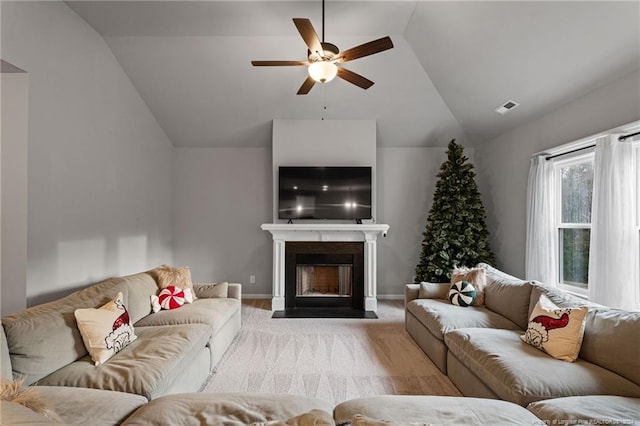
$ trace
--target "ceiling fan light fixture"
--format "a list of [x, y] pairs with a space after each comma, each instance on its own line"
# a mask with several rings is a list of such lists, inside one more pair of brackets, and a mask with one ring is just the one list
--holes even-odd
[[309, 76], [313, 79], [318, 82], [325, 83], [331, 81], [337, 75], [338, 69], [337, 65], [335, 63], [328, 61], [320, 61], [309, 64], [308, 70]]

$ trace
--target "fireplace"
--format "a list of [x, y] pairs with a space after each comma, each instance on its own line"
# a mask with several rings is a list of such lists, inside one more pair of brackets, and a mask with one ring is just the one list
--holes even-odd
[[[285, 300], [286, 290], [285, 281], [293, 282], [296, 269], [291, 267], [292, 261], [285, 262], [287, 255], [285, 245], [290, 253], [297, 243], [307, 244], [311, 243], [318, 244], [320, 248], [310, 252], [298, 253], [303, 254], [354, 254], [350, 251], [346, 253], [324, 248], [332, 244], [353, 243], [360, 247], [355, 252], [352, 283], [353, 288], [351, 297], [352, 305], [363, 307], [365, 312], [373, 312], [377, 311], [376, 250], [378, 235], [386, 236], [390, 226], [386, 224], [309, 223], [293, 224], [262, 224], [260, 228], [271, 233], [273, 240], [273, 294], [271, 308], [274, 313], [285, 312]], [[352, 262], [332, 261], [312, 262], [321, 266], [334, 266]], [[322, 296], [330, 300], [338, 298], [332, 295]], [[317, 299], [321, 297], [308, 296], [315, 302], [320, 303]], [[302, 297], [296, 298], [294, 287], [293, 299], [299, 301]], [[362, 274], [363, 285], [360, 283], [358, 274]], [[292, 290], [289, 285], [288, 292], [290, 299]], [[362, 262], [363, 273], [358, 262]], [[339, 303], [334, 301], [325, 303]]]
[[286, 242], [285, 247], [285, 308], [346, 308], [363, 309], [364, 289], [364, 244], [360, 242]]

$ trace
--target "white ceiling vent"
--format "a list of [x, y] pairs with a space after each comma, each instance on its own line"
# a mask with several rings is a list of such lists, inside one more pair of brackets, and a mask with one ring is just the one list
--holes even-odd
[[518, 107], [520, 104], [512, 100], [509, 100], [494, 110], [496, 112], [502, 115], [503, 115], [512, 110]]

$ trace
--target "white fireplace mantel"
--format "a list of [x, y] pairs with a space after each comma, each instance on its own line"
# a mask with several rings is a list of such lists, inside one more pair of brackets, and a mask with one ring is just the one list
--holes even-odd
[[272, 311], [285, 310], [285, 241], [334, 242], [351, 242], [364, 241], [364, 307], [366, 311], [377, 311], [376, 252], [376, 243], [379, 234], [386, 236], [390, 226], [386, 224], [323, 224], [262, 224], [260, 229], [271, 232], [273, 239], [273, 288]]

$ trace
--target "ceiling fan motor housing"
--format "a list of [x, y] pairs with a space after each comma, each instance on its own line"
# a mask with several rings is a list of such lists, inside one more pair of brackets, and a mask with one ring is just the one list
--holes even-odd
[[321, 45], [323, 49], [322, 55], [319, 55], [318, 52], [312, 52], [308, 49], [308, 54], [309, 62], [314, 63], [312, 62], [325, 61], [332, 61], [338, 56], [339, 50], [337, 46], [331, 43], [322, 42]]

